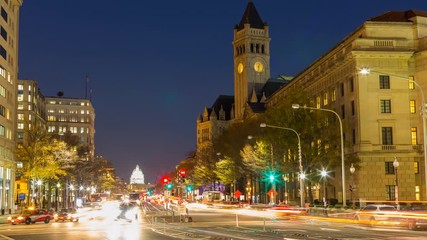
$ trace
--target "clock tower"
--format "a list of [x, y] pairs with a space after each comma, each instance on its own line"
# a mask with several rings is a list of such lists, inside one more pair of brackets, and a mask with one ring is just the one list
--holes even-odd
[[262, 95], [261, 90], [265, 83], [270, 77], [270, 51], [269, 44], [270, 42], [268, 24], [263, 22], [257, 11], [253, 2], [249, 1], [242, 18], [239, 24], [234, 27], [234, 38], [233, 42], [234, 52], [234, 86], [235, 108], [235, 119], [242, 119], [246, 103], [252, 98], [252, 93], [254, 92], [258, 95]]

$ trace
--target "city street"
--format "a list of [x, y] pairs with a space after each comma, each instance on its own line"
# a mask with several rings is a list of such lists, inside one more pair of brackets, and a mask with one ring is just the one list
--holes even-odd
[[141, 217], [145, 213], [140, 209], [138, 220], [131, 221], [123, 220], [115, 220], [114, 215], [108, 215], [99, 210], [98, 214], [84, 216], [78, 223], [64, 222], [39, 223], [28, 225], [14, 225], [4, 224], [0, 225], [0, 239], [60, 239], [64, 240], [73, 239], [106, 239], [110, 240], [121, 239], [244, 239], [426, 239], [427, 231], [411, 231], [403, 228], [387, 227], [382, 226], [374, 227], [356, 224], [344, 219], [326, 218], [311, 216], [278, 216], [271, 212], [242, 209], [218, 209], [193, 207], [189, 209], [189, 214], [192, 218], [193, 222], [179, 222], [179, 216], [164, 212], [161, 205], [154, 205], [147, 208], [146, 217]]

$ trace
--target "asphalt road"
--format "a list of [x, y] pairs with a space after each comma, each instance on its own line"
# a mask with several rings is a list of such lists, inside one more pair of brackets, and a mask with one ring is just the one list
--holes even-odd
[[166, 213], [161, 205], [153, 205], [139, 211], [139, 217], [131, 222], [124, 220], [114, 220], [118, 213], [110, 210], [93, 212], [89, 215], [83, 216], [78, 223], [63, 222], [39, 223], [28, 225], [14, 225], [4, 224], [0, 225], [0, 239], [29, 239], [33, 240], [44, 239], [59, 239], [63, 240], [80, 239], [114, 240], [119, 239], [127, 240], [154, 239], [213, 239], [217, 240], [256, 239], [391, 239], [427, 239], [427, 231], [411, 231], [404, 228], [380, 226], [373, 227], [365, 225], [355, 224], [350, 221], [340, 221], [336, 219], [315, 217], [278, 216], [264, 211], [250, 211], [242, 209], [233, 210], [190, 208], [189, 213], [193, 221], [189, 222], [179, 222], [180, 218], [176, 214]]

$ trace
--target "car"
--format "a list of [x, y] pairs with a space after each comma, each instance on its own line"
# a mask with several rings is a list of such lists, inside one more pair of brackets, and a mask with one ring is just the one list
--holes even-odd
[[411, 206], [413, 207], [408, 207], [404, 209], [399, 213], [401, 213], [401, 217], [405, 220], [406, 225], [409, 230], [412, 230], [427, 229], [427, 209], [420, 206]]
[[372, 203], [371, 205], [367, 205], [355, 213], [354, 219], [355, 223], [369, 224], [372, 226], [379, 224], [392, 225], [401, 224], [400, 214], [394, 206], [390, 205], [380, 204], [376, 205]]
[[73, 208], [67, 209], [63, 208], [65, 209], [62, 209], [57, 213], [54, 215], [54, 218], [55, 222], [61, 221], [63, 222], [68, 221], [73, 222], [77, 222], [79, 221], [79, 217], [77, 214], [77, 210]]
[[24, 223], [28, 225], [32, 223], [40, 222], [49, 223], [53, 218], [53, 214], [50, 212], [44, 209], [25, 209], [27, 210], [23, 210], [20, 214], [8, 217], [8, 223], [10, 223], [13, 225]]

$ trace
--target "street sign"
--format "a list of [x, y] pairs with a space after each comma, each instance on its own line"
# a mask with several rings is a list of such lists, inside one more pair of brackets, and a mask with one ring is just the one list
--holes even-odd
[[26, 194], [25, 193], [22, 193], [18, 194], [18, 199], [21, 200], [25, 200], [26, 196]]

